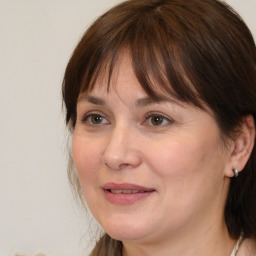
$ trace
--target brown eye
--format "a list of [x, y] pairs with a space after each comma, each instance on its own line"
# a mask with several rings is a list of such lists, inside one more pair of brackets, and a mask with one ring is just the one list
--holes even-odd
[[94, 114], [90, 116], [89, 119], [92, 124], [99, 124], [103, 123], [104, 119], [103, 117], [99, 115]]
[[166, 117], [160, 114], [157, 114], [151, 113], [145, 116], [146, 119], [145, 124], [155, 127], [158, 127], [165, 126], [172, 123], [173, 121]]
[[151, 121], [152, 125], [157, 126], [162, 125], [164, 121], [164, 118], [160, 116], [153, 116], [152, 118], [151, 116]]
[[81, 121], [86, 124], [91, 126], [95, 126], [105, 124], [109, 124], [109, 122], [106, 118], [101, 115], [97, 114], [88, 114], [84, 116]]

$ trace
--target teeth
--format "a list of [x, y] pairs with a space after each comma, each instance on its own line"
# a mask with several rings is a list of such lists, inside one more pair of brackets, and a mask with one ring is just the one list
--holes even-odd
[[119, 194], [122, 193], [122, 190], [111, 190], [111, 192], [115, 194]]
[[122, 194], [120, 193], [127, 194], [131, 194], [141, 192], [138, 190], [111, 190], [110, 189], [111, 193], [118, 194]]

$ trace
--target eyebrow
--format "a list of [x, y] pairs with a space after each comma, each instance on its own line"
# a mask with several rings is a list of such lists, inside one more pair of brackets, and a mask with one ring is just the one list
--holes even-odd
[[[158, 98], [153, 98], [149, 96], [148, 96], [136, 100], [135, 105], [136, 107], [140, 108], [155, 104], [158, 104], [164, 102], [168, 102], [174, 104], [180, 105], [180, 104], [177, 100], [169, 98], [170, 97], [160, 96], [156, 97]], [[107, 104], [105, 100], [101, 98], [89, 95], [84, 95], [78, 99], [78, 102], [82, 100], [86, 101], [95, 105], [106, 106], [107, 106]]]
[[88, 95], [84, 95], [78, 99], [78, 102], [82, 100], [87, 101], [90, 103], [95, 104], [93, 105], [97, 105], [106, 106], [107, 105], [105, 101], [106, 100], [104, 100], [100, 98]]
[[137, 100], [135, 104], [137, 108], [138, 107], [144, 107], [154, 104], [156, 104], [164, 102], [180, 105], [181, 104], [177, 101], [168, 97], [162, 96], [158, 96], [157, 98], [147, 97], [142, 98]]

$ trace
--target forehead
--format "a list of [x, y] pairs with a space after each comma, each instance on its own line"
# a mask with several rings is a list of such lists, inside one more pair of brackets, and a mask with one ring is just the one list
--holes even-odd
[[132, 59], [130, 54], [128, 50], [124, 50], [114, 59], [106, 59], [100, 66], [94, 77], [90, 82], [89, 86], [81, 86], [81, 93], [87, 93], [93, 94], [97, 93], [106, 94], [113, 92], [124, 91], [127, 95], [130, 93], [137, 94], [138, 97], [143, 97], [146, 95], [156, 100], [161, 98], [162, 99], [164, 95], [169, 98], [175, 98], [173, 89], [170, 85], [168, 94], [159, 83], [152, 73], [148, 69], [143, 72], [136, 70], [137, 65]]
[[123, 47], [116, 52], [116, 54], [106, 54], [98, 63], [90, 73], [88, 69], [85, 73], [80, 88], [80, 92], [78, 96], [85, 93], [95, 93], [108, 94], [111, 92], [123, 91], [128, 97], [128, 93], [135, 95], [137, 99], [146, 95], [156, 101], [162, 100], [163, 96], [181, 103], [185, 103], [193, 105], [201, 109], [205, 110], [205, 104], [201, 99], [194, 86], [190, 81], [183, 70], [182, 65], [175, 62], [178, 65], [175, 65], [179, 72], [170, 71], [164, 62], [162, 58], [156, 59], [149, 59], [146, 57], [134, 55], [133, 50], [128, 48]]
[[99, 91], [112, 90], [117, 88], [118, 87], [129, 89], [132, 86], [138, 90], [139, 90], [141, 86], [135, 74], [130, 56], [127, 54], [123, 54], [118, 57], [118, 58], [115, 63], [111, 68], [108, 66], [112, 65], [110, 63], [106, 63], [100, 70], [95, 81], [94, 85], [91, 89], [90, 91]]
[[[138, 99], [137, 104], [139, 106], [141, 106], [164, 101], [173, 101], [173, 103], [179, 103], [172, 95], [166, 94], [156, 81], [152, 82], [154, 89], [154, 93], [148, 93], [143, 87], [139, 81], [134, 71], [131, 58], [127, 53], [123, 53], [118, 59], [113, 69], [110, 77], [107, 68], [102, 68], [94, 82], [93, 86], [88, 90], [83, 91], [78, 98], [83, 98], [90, 101], [94, 103], [100, 103], [99, 97], [107, 98], [114, 94], [116, 96], [125, 100], [125, 98], [131, 98]], [[150, 79], [153, 80], [153, 78]]]
[[177, 99], [171, 94], [166, 93], [157, 83], [155, 80], [154, 85], [154, 93], [147, 93], [137, 78], [133, 67], [131, 57], [127, 54], [123, 54], [118, 60], [114, 68], [110, 80], [105, 68], [100, 72], [92, 88], [80, 94], [78, 102], [84, 100], [90, 103], [103, 106], [108, 105], [110, 100], [120, 100], [127, 103], [129, 101], [136, 107], [145, 107], [154, 104], [164, 103], [169, 103], [183, 107], [187, 107], [188, 104]]

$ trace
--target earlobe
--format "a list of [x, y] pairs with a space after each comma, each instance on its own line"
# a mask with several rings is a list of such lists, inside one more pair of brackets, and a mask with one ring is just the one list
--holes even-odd
[[226, 172], [226, 176], [231, 177], [236, 176], [240, 173], [235, 173], [234, 170], [238, 170], [238, 172], [241, 172], [244, 168], [250, 156], [254, 146], [255, 140], [255, 128], [254, 119], [252, 115], [247, 115], [242, 118], [241, 126], [240, 126], [235, 138], [233, 142], [233, 149], [231, 153], [230, 164], [231, 168]]

